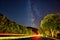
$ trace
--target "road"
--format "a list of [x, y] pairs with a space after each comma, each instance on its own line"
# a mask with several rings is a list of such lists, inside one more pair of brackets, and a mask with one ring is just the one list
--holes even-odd
[[[15, 35], [19, 35], [18, 34], [11, 34], [14, 35], [14, 36], [9, 36], [8, 38], [8, 33], [6, 37], [4, 37], [1, 35], [0, 34], [0, 39], [8, 39], [19, 40], [58, 40], [60, 39], [48, 38], [50, 37], [45, 37], [38, 35], [30, 35], [28, 36], [24, 35], [26, 36], [19, 34], [20, 35], [21, 36], [17, 36]], [[10, 33], [9, 35], [11, 35]], [[4, 35], [5, 35], [5, 34], [4, 33]]]

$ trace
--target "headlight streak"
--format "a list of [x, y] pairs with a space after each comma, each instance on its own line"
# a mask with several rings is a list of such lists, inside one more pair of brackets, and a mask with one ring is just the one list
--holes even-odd
[[0, 39], [14, 39], [23, 38], [27, 38], [37, 36], [41, 36], [42, 37], [44, 35], [32, 35], [28, 36], [22, 36], [14, 37], [16, 36], [12, 37], [0, 37]]

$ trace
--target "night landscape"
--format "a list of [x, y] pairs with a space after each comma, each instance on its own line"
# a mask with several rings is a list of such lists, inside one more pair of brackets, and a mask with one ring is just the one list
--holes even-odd
[[60, 40], [60, 0], [0, 0], [0, 40]]

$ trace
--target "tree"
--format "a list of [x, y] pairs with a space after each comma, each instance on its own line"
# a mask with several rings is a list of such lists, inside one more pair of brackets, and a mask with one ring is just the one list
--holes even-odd
[[39, 29], [39, 34], [43, 36], [45, 36], [45, 28], [44, 30], [41, 26]]
[[0, 13], [0, 32], [6, 33], [10, 33], [19, 34], [26, 34], [30, 35], [33, 34], [32, 28], [27, 28], [26, 26], [17, 24], [16, 22], [10, 20], [4, 15]]
[[59, 30], [56, 28], [60, 28], [60, 14], [47, 14], [49, 15], [45, 16], [43, 20], [41, 20], [41, 27], [44, 29], [49, 30], [50, 33], [51, 31], [51, 36], [54, 37], [54, 35], [55, 31]]

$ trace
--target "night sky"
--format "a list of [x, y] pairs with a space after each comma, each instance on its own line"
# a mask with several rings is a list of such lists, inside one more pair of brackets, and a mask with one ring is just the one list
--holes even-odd
[[60, 1], [58, 0], [0, 0], [0, 12], [7, 16], [10, 20], [14, 21], [21, 25], [31, 26], [32, 27], [39, 28], [40, 22], [43, 18], [45, 15], [52, 13], [60, 13]]

